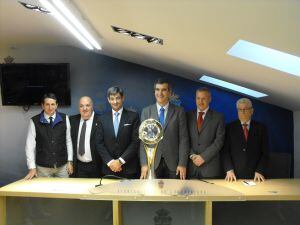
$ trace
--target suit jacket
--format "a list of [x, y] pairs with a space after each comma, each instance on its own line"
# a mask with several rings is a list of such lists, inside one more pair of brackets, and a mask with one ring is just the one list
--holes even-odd
[[[169, 102], [169, 105], [163, 129], [164, 129], [163, 139], [159, 142], [156, 153], [154, 165], [155, 169], [157, 168], [160, 162], [162, 155], [170, 171], [176, 171], [177, 166], [187, 166], [188, 152], [188, 137], [185, 112], [183, 108], [174, 105]], [[147, 107], [142, 110], [141, 121], [151, 118], [155, 119], [159, 121], [158, 117], [157, 105], [155, 104]], [[140, 160], [142, 166], [147, 165], [147, 159], [146, 154], [144, 149], [144, 145], [141, 141], [140, 148]]]
[[111, 171], [107, 164], [110, 160], [117, 159], [120, 157], [125, 160], [125, 164], [122, 167], [122, 173], [126, 175], [134, 174], [138, 174], [140, 171], [139, 166], [138, 155], [139, 141], [138, 132], [140, 121], [138, 113], [123, 108], [123, 111], [120, 120], [118, 132], [117, 137], [115, 137], [112, 112], [110, 111], [106, 113], [101, 116], [100, 137], [100, 144], [99, 153], [103, 160], [103, 170], [104, 174], [108, 174], [119, 175]]
[[246, 142], [244, 135], [242, 126], [240, 120], [237, 120], [227, 125], [226, 130], [226, 137], [222, 155], [223, 157], [224, 168], [225, 172], [233, 169], [237, 177], [237, 178], [252, 179], [254, 178], [254, 173], [258, 172], [264, 175], [266, 167], [268, 155], [268, 138], [267, 131], [264, 125], [255, 121], [251, 120], [250, 125], [248, 136], [248, 141]]
[[223, 146], [225, 135], [225, 127], [223, 115], [213, 110], [209, 109], [206, 114], [204, 118], [202, 126], [199, 133], [197, 127], [197, 110], [194, 110], [187, 113], [188, 127], [189, 134], [190, 140], [190, 155], [195, 154], [200, 155], [204, 159], [205, 163], [198, 167], [190, 160], [189, 163], [189, 169], [188, 173], [189, 177], [195, 177], [197, 173], [199, 177], [208, 178], [212, 178], [217, 177], [221, 175], [221, 170], [220, 155], [219, 153]]
[[[90, 138], [90, 147], [91, 151], [92, 161], [96, 167], [96, 168], [99, 172], [99, 177], [102, 176], [101, 167], [101, 159], [97, 151], [98, 146], [97, 142], [99, 138], [99, 134], [98, 127], [100, 123], [100, 116], [96, 114], [94, 114], [93, 122], [92, 127]], [[76, 178], [77, 156], [78, 137], [79, 127], [81, 118], [81, 114], [77, 114], [77, 115], [70, 116], [71, 134], [73, 146], [73, 159], [74, 171], [74, 175]]]

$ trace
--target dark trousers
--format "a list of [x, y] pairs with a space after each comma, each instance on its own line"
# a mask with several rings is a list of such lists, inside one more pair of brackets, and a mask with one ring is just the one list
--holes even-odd
[[76, 173], [76, 177], [79, 178], [98, 178], [102, 176], [102, 174], [100, 170], [95, 164], [93, 161], [88, 163], [77, 160]]
[[176, 175], [176, 171], [172, 171], [168, 168], [166, 163], [165, 162], [164, 158], [161, 158], [159, 165], [155, 171], [155, 174], [156, 178], [167, 179], [177, 179], [180, 177]]

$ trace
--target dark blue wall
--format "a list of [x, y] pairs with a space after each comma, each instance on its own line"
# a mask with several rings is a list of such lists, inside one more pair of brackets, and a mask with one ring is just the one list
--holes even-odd
[[[124, 89], [126, 98], [124, 106], [132, 108], [141, 113], [142, 108], [155, 102], [153, 88], [153, 84], [156, 79], [160, 77], [167, 77], [173, 83], [173, 90], [175, 94], [179, 95], [181, 104], [187, 111], [195, 108], [195, 92], [197, 88], [205, 86], [211, 90], [212, 94], [212, 99], [211, 108], [223, 113], [227, 123], [237, 118], [236, 102], [239, 98], [244, 96], [198, 82], [189, 80], [170, 74], [155, 70], [135, 64], [130, 63], [105, 56], [97, 56], [97, 57], [87, 61], [91, 72], [85, 71], [82, 79], [72, 79], [72, 92], [75, 91], [77, 95], [84, 95], [75, 87], [77, 82], [79, 86], [86, 85], [96, 104], [96, 108], [99, 113], [110, 109], [106, 99], [106, 91], [110, 86], [119, 85]], [[260, 121], [266, 125], [269, 131], [270, 147], [270, 152], [284, 152], [293, 154], [293, 112], [289, 110], [259, 101], [255, 99], [251, 99], [254, 106], [254, 115], [253, 119]]]

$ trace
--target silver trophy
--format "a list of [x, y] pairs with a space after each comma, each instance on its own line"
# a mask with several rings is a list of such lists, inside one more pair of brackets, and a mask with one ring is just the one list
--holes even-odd
[[156, 120], [151, 118], [142, 122], [139, 128], [139, 137], [143, 143], [147, 158], [148, 166], [147, 180], [148, 179], [155, 179], [154, 164], [155, 156], [157, 148], [159, 141], [161, 141], [163, 137], [163, 130], [162, 125]]

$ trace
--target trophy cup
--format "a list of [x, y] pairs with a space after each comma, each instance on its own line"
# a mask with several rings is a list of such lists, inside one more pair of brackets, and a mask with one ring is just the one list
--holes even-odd
[[159, 141], [162, 140], [163, 136], [163, 129], [161, 125], [157, 120], [151, 118], [142, 122], [139, 128], [139, 137], [144, 144], [144, 146], [147, 158], [148, 166], [148, 170], [147, 179], [152, 180], [150, 179], [155, 179], [154, 163], [156, 151]]

